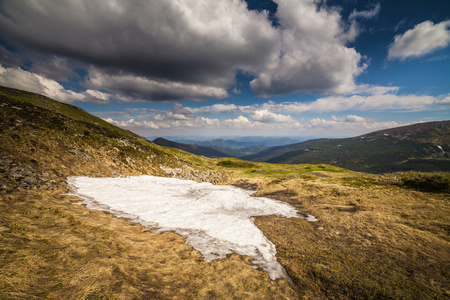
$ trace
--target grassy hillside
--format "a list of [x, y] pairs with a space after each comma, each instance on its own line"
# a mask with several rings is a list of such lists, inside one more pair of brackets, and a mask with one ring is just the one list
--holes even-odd
[[[62, 104], [38, 95], [12, 89], [0, 88], [0, 299], [299, 299], [445, 299], [450, 297], [450, 257], [450, 175], [446, 173], [399, 173], [384, 175], [360, 173], [325, 164], [288, 165], [246, 161], [232, 158], [208, 159], [175, 149], [158, 146], [128, 131], [117, 128], [73, 106]], [[306, 214], [313, 214], [320, 221], [312, 223], [297, 218], [285, 219], [274, 216], [258, 217], [255, 223], [277, 247], [277, 257], [292, 279], [292, 283], [284, 279], [271, 280], [266, 272], [252, 267], [250, 258], [234, 254], [207, 264], [196, 250], [186, 244], [183, 237], [171, 232], [156, 234], [139, 224], [79, 205], [73, 205], [81, 199], [67, 195], [66, 177], [76, 175], [101, 176], [123, 176], [140, 174], [171, 176], [255, 189], [257, 196], [264, 196], [287, 202]]]
[[35, 185], [24, 182], [25, 175], [29, 176], [33, 175], [34, 179], [42, 183], [41, 173], [45, 172], [46, 182], [53, 180], [63, 184], [69, 175], [111, 176], [149, 174], [162, 175], [166, 173], [160, 167], [184, 168], [205, 169], [200, 157], [179, 150], [160, 147], [133, 133], [116, 127], [73, 106], [57, 102], [42, 96], [12, 89], [0, 88], [1, 121], [0, 126], [1, 135], [0, 139], [1, 163], [6, 169], [8, 174], [0, 180], [4, 186], [13, 188], [19, 185], [23, 189], [32, 189]]
[[418, 124], [380, 131], [353, 138], [324, 140], [315, 142], [264, 160], [273, 163], [326, 163], [358, 171], [374, 173], [380, 173], [398, 171], [424, 171], [428, 172], [439, 171], [450, 171], [450, 121], [443, 121]]

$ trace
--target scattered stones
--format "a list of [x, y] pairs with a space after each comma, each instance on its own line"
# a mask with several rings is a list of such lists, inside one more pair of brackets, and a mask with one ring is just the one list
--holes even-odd
[[88, 154], [88, 151], [83, 151], [75, 147], [71, 147], [73, 148], [69, 150], [69, 152], [74, 154], [80, 158], [83, 162], [88, 162], [92, 161], [92, 157]]
[[224, 175], [211, 170], [202, 171], [196, 170], [187, 166], [183, 169], [179, 168], [169, 168], [164, 166], [160, 166], [161, 171], [162, 170], [171, 177], [176, 178], [195, 181], [200, 182], [209, 182], [215, 184], [224, 183]]
[[0, 178], [3, 180], [0, 180], [0, 191], [8, 191], [13, 189], [26, 190], [36, 189], [51, 190], [53, 185], [52, 186], [51, 182], [54, 176], [47, 172], [42, 172], [38, 171], [32, 167], [14, 163], [13, 160], [6, 156], [0, 156]]

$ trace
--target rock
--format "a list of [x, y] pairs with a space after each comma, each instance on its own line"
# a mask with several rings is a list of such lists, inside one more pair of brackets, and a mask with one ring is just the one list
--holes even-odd
[[10, 185], [8, 183], [1, 181], [0, 182], [0, 191], [6, 191], [11, 189]]
[[42, 172], [39, 177], [40, 177], [40, 180], [45, 181], [50, 181], [53, 177], [50, 173], [46, 172]]
[[92, 160], [92, 157], [86, 152], [79, 149], [75, 147], [72, 148], [74, 149], [70, 149], [69, 152], [74, 154], [78, 157], [84, 162], [88, 162]]
[[32, 176], [28, 176], [26, 177], [22, 180], [22, 181], [29, 185], [37, 185], [39, 184], [39, 180], [36, 177]]

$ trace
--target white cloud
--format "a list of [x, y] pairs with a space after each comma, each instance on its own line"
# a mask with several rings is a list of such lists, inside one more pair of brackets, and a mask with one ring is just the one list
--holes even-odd
[[398, 59], [403, 60], [409, 57], [418, 57], [446, 47], [450, 44], [450, 21], [446, 21], [436, 24], [430, 21], [425, 21], [415, 26], [414, 28], [407, 31], [402, 35], [395, 36], [394, 42], [389, 46], [388, 59]]
[[169, 120], [187, 120], [192, 118], [187, 116], [183, 114], [179, 114], [171, 112], [167, 112], [162, 115], [156, 115], [154, 118], [154, 120], [160, 121]]
[[216, 104], [209, 106], [205, 106], [197, 108], [186, 108], [193, 113], [199, 113], [197, 112], [208, 113], [241, 113], [241, 109], [237, 106], [234, 104]]
[[247, 118], [241, 115], [241, 116], [238, 117], [234, 119], [229, 119], [225, 120], [222, 122], [224, 126], [228, 127], [241, 128], [243, 129], [250, 128], [254, 127], [253, 123]]
[[101, 92], [97, 90], [87, 89], [83, 94], [85, 95], [85, 99], [84, 97], [83, 101], [101, 103], [105, 103], [109, 102], [111, 95], [107, 93]]
[[309, 128], [314, 129], [318, 131], [324, 131], [332, 129], [335, 133], [339, 132], [343, 135], [347, 135], [352, 131], [354, 136], [358, 133], [366, 133], [372, 131], [395, 127], [399, 126], [399, 123], [394, 121], [382, 122], [378, 122], [374, 120], [365, 118], [359, 116], [353, 115], [349, 115], [341, 117], [332, 116], [330, 120], [323, 119], [319, 118], [312, 119], [307, 126]]
[[376, 17], [380, 12], [381, 10], [381, 6], [379, 3], [375, 3], [377, 4], [372, 5], [372, 9], [371, 9], [364, 11], [358, 11], [354, 10], [350, 15], [349, 18], [350, 20], [354, 20], [358, 18], [369, 19]]
[[[111, 118], [103, 118], [107, 121], [114, 125], [128, 129], [138, 131], [144, 135], [160, 134], [164, 132], [171, 133], [176, 132], [182, 135], [189, 135], [195, 132], [196, 134], [200, 132], [208, 134], [235, 135], [278, 135], [282, 134], [291, 135], [320, 136], [354, 136], [370, 132], [376, 130], [395, 127], [402, 124], [393, 121], [381, 122], [356, 115], [345, 115], [340, 117], [334, 116], [330, 118], [314, 118], [310, 120], [296, 119], [292, 118], [290, 122], [278, 122], [274, 119], [273, 122], [262, 122], [241, 115], [235, 118], [222, 120], [199, 117], [188, 120], [183, 120], [147, 121], [149, 120], [138, 121], [131, 119], [124, 121], [118, 121]], [[158, 130], [154, 132], [151, 130]]]
[[81, 93], [66, 89], [56, 81], [37, 74], [26, 71], [19, 68], [5, 68], [0, 65], [0, 85], [20, 89], [44, 95], [50, 98], [61, 102], [70, 103], [77, 101], [86, 101], [100, 103], [104, 103], [109, 102], [110, 95], [99, 91], [91, 90], [87, 90]]
[[348, 33], [342, 26], [343, 22], [338, 11], [323, 6], [318, 7], [314, 0], [304, 0], [300, 1], [290, 0], [278, 0], [278, 9], [276, 14], [283, 29], [281, 33], [282, 39], [281, 49], [282, 53], [278, 64], [261, 72], [250, 84], [257, 95], [265, 97], [304, 91], [315, 93], [346, 93], [355, 89], [354, 78], [367, 67], [361, 64], [362, 56], [353, 48], [347, 48], [344, 44], [349, 38]]
[[358, 111], [422, 111], [439, 109], [438, 105], [442, 97], [411, 95], [398, 95], [390, 93], [384, 94], [381, 93], [367, 96], [359, 95], [355, 95], [346, 97], [342, 96], [332, 96], [321, 98], [311, 102], [290, 102], [278, 104], [265, 103], [262, 107], [273, 112], [286, 112], [292, 114], [299, 114], [307, 112], [320, 112], [347, 111], [351, 110]]
[[276, 114], [271, 112], [266, 109], [262, 109], [264, 110], [257, 110], [253, 112], [251, 116], [252, 120], [262, 122], [281, 123], [285, 123], [296, 122], [296, 121], [293, 117], [286, 115]]
[[447, 95], [441, 95], [438, 99], [437, 104], [439, 105], [443, 105], [450, 106], [450, 94], [445, 94]]
[[160, 127], [153, 122], [149, 121], [144, 121], [138, 122], [133, 119], [131, 119], [127, 121], [120, 121], [114, 120], [111, 118], [103, 118], [103, 120], [116, 126], [127, 128], [130, 127], [139, 127], [155, 129], [159, 129]]

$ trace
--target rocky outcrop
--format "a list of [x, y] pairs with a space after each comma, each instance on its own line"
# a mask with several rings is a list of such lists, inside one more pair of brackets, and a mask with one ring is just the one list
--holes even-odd
[[8, 191], [13, 189], [24, 190], [40, 189], [43, 190], [52, 190], [56, 188], [54, 180], [55, 176], [47, 172], [38, 171], [34, 168], [30, 166], [25, 166], [19, 163], [16, 163], [7, 156], [0, 156], [0, 191]]

